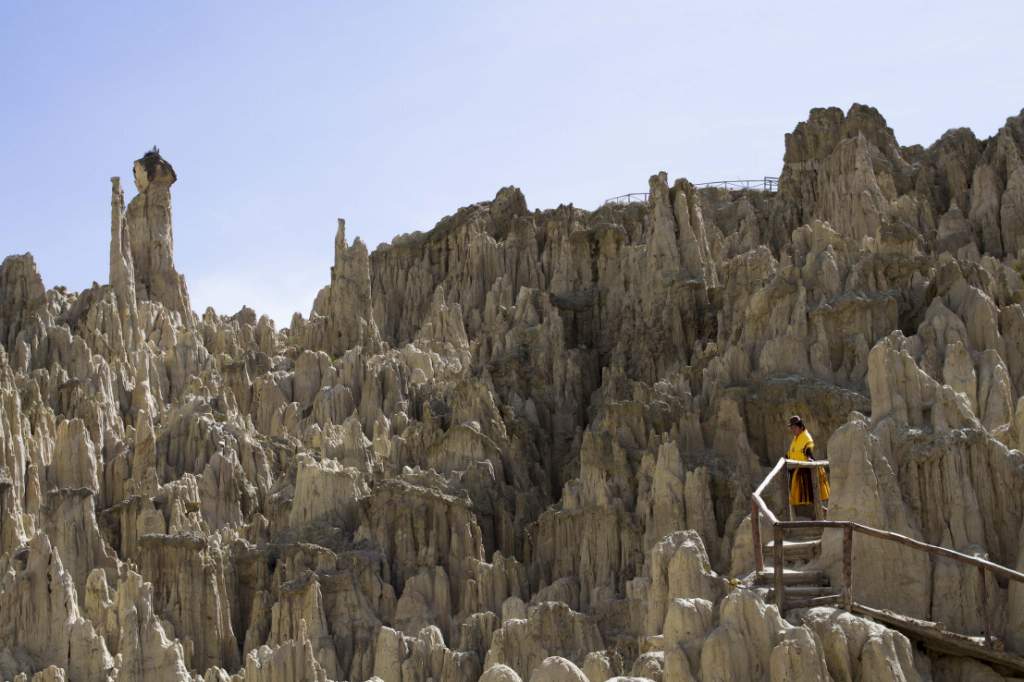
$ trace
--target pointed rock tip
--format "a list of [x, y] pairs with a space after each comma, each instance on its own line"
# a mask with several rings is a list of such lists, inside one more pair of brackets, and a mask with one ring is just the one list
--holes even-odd
[[651, 195], [666, 193], [668, 192], [668, 174], [664, 171], [660, 171], [656, 174], [650, 176], [648, 183], [649, 191]]
[[339, 217], [337, 220], [337, 226], [335, 240], [335, 247], [336, 251], [340, 251], [348, 247], [346, 236], [346, 223], [345, 219]]
[[144, 191], [152, 183], [169, 186], [177, 180], [176, 174], [171, 164], [162, 157], [158, 148], [154, 147], [133, 163], [133, 173], [136, 185], [139, 191]]
[[881, 115], [877, 108], [863, 103], [853, 102], [847, 112], [847, 116], [856, 115], [864, 115], [877, 116], [881, 117]]
[[24, 262], [33, 272], [37, 269], [33, 254], [30, 252], [26, 252], [23, 254], [13, 254], [9, 255], [0, 263], [0, 267], [7, 266], [10, 262], [12, 266], [15, 262]]
[[523, 215], [528, 213], [528, 206], [523, 192], [517, 187], [510, 185], [498, 190], [493, 201], [491, 203], [491, 209], [492, 214], [498, 214], [508, 217]]
[[691, 193], [694, 191], [695, 187], [686, 177], [680, 177], [675, 180], [672, 187], [673, 191], [683, 190], [684, 192]]

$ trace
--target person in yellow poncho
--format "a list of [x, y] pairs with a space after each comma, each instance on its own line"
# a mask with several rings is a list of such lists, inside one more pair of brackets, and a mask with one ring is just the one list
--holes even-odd
[[[789, 420], [789, 430], [794, 435], [787, 454], [788, 459], [804, 461], [813, 461], [814, 440], [799, 416], [792, 416]], [[812, 469], [801, 468], [792, 472], [791, 477], [789, 501], [792, 506], [813, 504]], [[825, 503], [829, 498], [829, 486], [827, 476], [823, 468], [817, 468], [816, 472], [819, 477], [821, 500]]]

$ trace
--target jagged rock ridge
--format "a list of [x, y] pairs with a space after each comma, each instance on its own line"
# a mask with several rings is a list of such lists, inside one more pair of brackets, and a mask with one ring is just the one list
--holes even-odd
[[[647, 203], [531, 211], [515, 187], [445, 218], [430, 233], [405, 235], [371, 252], [339, 222], [333, 268], [310, 313], [281, 330], [247, 307], [231, 316], [192, 313], [184, 278], [174, 269], [170, 190], [177, 174], [155, 149], [134, 163], [137, 194], [126, 206], [119, 178], [113, 178], [109, 282], [78, 293], [44, 287], [30, 255], [8, 257], [0, 269], [0, 678], [32, 680], [381, 680], [388, 682], [496, 680], [957, 680], [1002, 678], [981, 663], [925, 653], [882, 625], [825, 607], [782, 613], [736, 581], [750, 572], [749, 494], [787, 444], [784, 416], [800, 412], [833, 467], [832, 518], [857, 520], [1024, 568], [1024, 307], [1024, 113], [987, 140], [953, 129], [929, 148], [900, 146], [878, 111], [857, 104], [849, 110], [817, 109], [789, 135], [778, 194], [702, 189], [655, 174]], [[857, 547], [857, 598], [978, 634], [983, 623], [977, 574], [866, 541]], [[1009, 649], [1024, 652], [1024, 590], [991, 581], [987, 614]], [[817, 567], [836, 573], [841, 548], [826, 540]]]

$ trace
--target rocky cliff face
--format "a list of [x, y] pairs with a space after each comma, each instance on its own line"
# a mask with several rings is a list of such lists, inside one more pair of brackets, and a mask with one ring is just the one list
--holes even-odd
[[[170, 189], [177, 175], [156, 151], [134, 163], [137, 194], [126, 207], [120, 181], [113, 178], [109, 283], [78, 293], [44, 287], [30, 255], [8, 257], [0, 267], [0, 679], [466, 682], [473, 680], [999, 680], [999, 673], [974, 661], [927, 654], [882, 625], [826, 607], [781, 613], [739, 582], [752, 569], [748, 496], [789, 443], [784, 417], [799, 412], [832, 465], [832, 518], [854, 519], [1024, 569], [1024, 114], [1014, 117], [990, 140], [953, 129], [930, 147], [901, 147], [877, 110], [855, 104], [851, 110], [817, 109], [788, 136], [778, 193], [702, 189], [655, 174], [647, 203], [532, 211], [515, 187], [445, 218], [430, 232], [404, 235], [371, 253], [339, 223], [334, 266], [307, 319], [297, 315], [284, 330], [245, 307], [235, 315], [194, 314], [173, 258]], [[1007, 647], [1024, 652], [1024, 589], [991, 580], [983, 602], [977, 573], [867, 540], [857, 546], [856, 598], [978, 634], [986, 614]], [[826, 536], [819, 567], [837, 573], [842, 549]]]

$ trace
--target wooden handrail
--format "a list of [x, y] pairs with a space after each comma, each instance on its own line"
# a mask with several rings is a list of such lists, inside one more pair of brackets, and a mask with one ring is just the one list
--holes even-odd
[[785, 605], [784, 557], [784, 537], [787, 530], [800, 528], [843, 529], [843, 548], [842, 583], [839, 604], [847, 611], [853, 610], [856, 604], [853, 598], [853, 536], [855, 532], [904, 545], [929, 554], [951, 559], [978, 567], [980, 576], [984, 636], [990, 647], [995, 645], [992, 630], [988, 621], [985, 570], [1005, 578], [1024, 583], [1024, 573], [990, 561], [918, 540], [890, 531], [883, 530], [852, 521], [823, 520], [820, 516], [820, 493], [817, 475], [812, 476], [814, 501], [817, 519], [780, 521], [763, 500], [762, 494], [783, 469], [816, 469], [830, 466], [828, 460], [806, 461], [780, 459], [752, 494], [751, 515], [751, 526], [756, 571], [764, 572], [764, 558], [760, 535], [760, 515], [764, 515], [773, 527], [773, 571], [775, 599], [781, 613]]
[[[780, 458], [770, 472], [752, 494], [752, 504], [751, 517], [754, 546], [755, 565], [758, 571], [764, 570], [763, 550], [760, 544], [760, 514], [764, 514], [771, 524], [778, 524], [779, 520], [771, 511], [764, 501], [762, 495], [767, 487], [784, 468], [818, 468], [828, 466], [828, 460], [816, 461], [804, 461]], [[815, 495], [818, 496], [817, 484], [815, 487]]]
[[760, 497], [754, 497], [755, 505], [767, 518], [773, 525], [779, 522], [779, 521], [770, 510], [764, 502]]
[[906, 545], [926, 552], [974, 565], [980, 568], [991, 571], [1006, 578], [1020, 582], [1024, 582], [1024, 573], [1019, 572], [991, 561], [913, 539], [894, 532], [882, 530], [854, 522], [844, 522], [852, 527], [854, 531]]
[[824, 520], [808, 520], [778, 521], [779, 525], [783, 525], [787, 529], [818, 528], [843, 528], [853, 523], [848, 521]]
[[779, 521], [765, 503], [761, 496], [768, 485], [785, 465], [786, 459], [780, 459], [752, 495], [751, 526], [755, 569], [759, 572], [764, 570], [763, 548], [761, 543], [760, 530], [760, 515], [762, 512], [774, 527]]
[[768, 485], [782, 469], [785, 465], [785, 460], [779, 460], [758, 487], [754, 493], [754, 499], [764, 511], [765, 515], [770, 519], [772, 523], [777, 523], [778, 520], [765, 503], [761, 496], [765, 491], [765, 489]]

